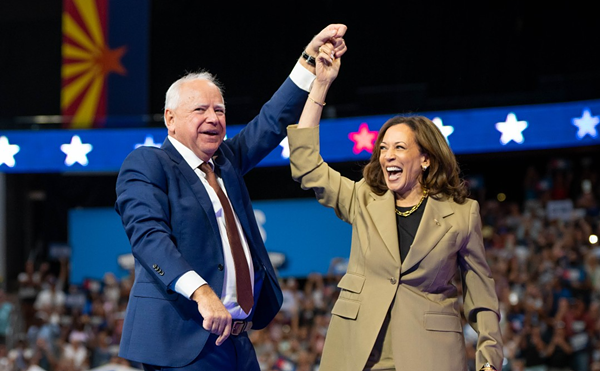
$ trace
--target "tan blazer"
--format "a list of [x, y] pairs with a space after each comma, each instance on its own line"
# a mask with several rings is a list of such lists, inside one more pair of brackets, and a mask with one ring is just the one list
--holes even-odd
[[443, 370], [454, 371], [467, 370], [465, 348], [458, 293], [452, 282], [454, 275], [462, 271], [464, 291], [464, 314], [479, 335], [476, 356], [476, 368], [488, 361], [500, 370], [503, 358], [497, 295], [484, 252], [478, 202], [470, 200], [461, 205], [453, 202], [428, 199], [416, 237], [405, 260], [401, 265], [397, 231], [394, 194], [390, 191], [381, 196], [374, 194], [363, 180], [355, 182], [342, 176], [327, 165], [319, 154], [319, 128], [301, 130], [292, 125], [288, 129], [292, 175], [306, 189], [313, 189], [319, 202], [334, 209], [338, 217], [352, 225], [352, 242], [347, 272], [339, 282], [340, 296], [333, 309], [320, 367], [320, 371], [341, 370], [363, 370], [389, 309], [393, 352], [396, 370]]

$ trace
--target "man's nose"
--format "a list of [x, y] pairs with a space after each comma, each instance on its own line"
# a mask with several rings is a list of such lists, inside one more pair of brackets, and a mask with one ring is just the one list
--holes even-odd
[[218, 117], [216, 112], [213, 108], [209, 108], [206, 112], [206, 121], [211, 123], [215, 123], [218, 121]]

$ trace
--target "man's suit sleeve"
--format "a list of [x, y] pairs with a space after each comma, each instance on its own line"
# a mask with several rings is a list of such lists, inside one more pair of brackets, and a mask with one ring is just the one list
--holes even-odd
[[263, 105], [258, 115], [243, 128], [241, 132], [229, 140], [225, 141], [221, 147], [225, 154], [235, 166], [244, 174], [253, 168], [276, 147], [286, 136], [286, 127], [298, 121], [308, 95], [306, 91], [301, 89], [288, 77], [267, 103]]
[[121, 216], [124, 227], [132, 248], [132, 252], [137, 261], [142, 264], [146, 271], [167, 289], [173, 280], [192, 269], [182, 256], [171, 238], [172, 232], [169, 201], [167, 193], [167, 175], [159, 158], [158, 154], [160, 150], [152, 148], [141, 148], [132, 152], [123, 163], [117, 181], [116, 189], [117, 193], [116, 210]]

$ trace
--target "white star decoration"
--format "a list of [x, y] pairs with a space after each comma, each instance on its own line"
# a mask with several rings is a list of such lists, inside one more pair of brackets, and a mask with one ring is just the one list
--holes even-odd
[[449, 141], [448, 136], [452, 134], [454, 131], [454, 127], [452, 126], [444, 126], [441, 118], [440, 117], [436, 117], [432, 119], [432, 121], [438, 128], [444, 136], [449, 145]]
[[596, 129], [596, 125], [600, 124], [600, 116], [592, 116], [590, 108], [585, 108], [580, 118], [572, 118], [572, 124], [578, 127], [577, 137], [582, 140], [585, 135], [590, 135], [591, 137], [596, 138], [598, 134]]
[[76, 135], [74, 135], [71, 140], [71, 144], [61, 144], [61, 151], [65, 153], [67, 156], [64, 162], [66, 166], [71, 166], [77, 162], [83, 166], [87, 166], [89, 162], [87, 158], [87, 154], [92, 150], [93, 146], [88, 143], [82, 143], [80, 137]]
[[0, 165], [5, 164], [9, 167], [14, 167], [16, 163], [14, 157], [14, 155], [20, 151], [20, 147], [18, 145], [10, 144], [6, 136], [0, 136]]
[[142, 146], [154, 147], [158, 148], [162, 147], [160, 143], [155, 143], [152, 135], [147, 135], [145, 139], [144, 143], [141, 143], [135, 144], [134, 148], [138, 148]]
[[516, 115], [513, 113], [509, 113], [507, 117], [505, 122], [500, 122], [496, 123], [496, 129], [502, 133], [500, 140], [501, 144], [505, 145], [511, 141], [521, 144], [524, 142], [524, 138], [522, 132], [524, 130], [528, 127], [527, 121], [518, 121]]
[[287, 135], [280, 143], [279, 146], [283, 147], [282, 148], [281, 157], [284, 159], [289, 159], [290, 153], [288, 139]]

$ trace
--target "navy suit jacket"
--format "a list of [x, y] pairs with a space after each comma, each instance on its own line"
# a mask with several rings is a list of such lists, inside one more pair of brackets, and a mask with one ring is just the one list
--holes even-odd
[[[133, 151], [123, 162], [116, 184], [117, 199], [115, 207], [121, 218], [135, 258], [135, 278], [126, 313], [119, 355], [130, 360], [160, 366], [181, 367], [193, 361], [203, 349], [209, 334], [202, 326], [203, 319], [198, 311], [196, 303], [171, 290], [170, 285], [185, 272], [194, 270], [207, 281], [217, 295], [221, 295], [224, 278], [224, 259], [221, 238], [210, 199], [199, 178], [167, 138], [161, 148], [141, 147]], [[274, 317], [282, 305], [282, 295], [275, 271], [270, 261], [259, 231], [243, 176], [275, 148], [286, 135], [286, 126], [297, 121], [308, 95], [288, 78], [252, 121], [237, 135], [223, 142], [213, 158], [218, 173], [222, 178], [232, 205], [239, 219], [251, 250], [255, 271], [255, 305], [251, 314], [254, 329], [264, 328]]]

